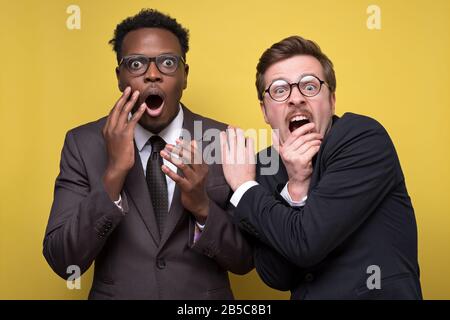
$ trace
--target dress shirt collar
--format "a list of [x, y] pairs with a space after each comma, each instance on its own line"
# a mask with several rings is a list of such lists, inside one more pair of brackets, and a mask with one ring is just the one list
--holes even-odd
[[[177, 116], [173, 119], [171, 123], [158, 134], [167, 144], [171, 144], [176, 145], [176, 139], [180, 137], [182, 130], [184, 115], [181, 105], [179, 105], [179, 110]], [[137, 148], [140, 152], [144, 147], [151, 136], [156, 135], [149, 131], [144, 128], [137, 122], [134, 133], [134, 137]]]

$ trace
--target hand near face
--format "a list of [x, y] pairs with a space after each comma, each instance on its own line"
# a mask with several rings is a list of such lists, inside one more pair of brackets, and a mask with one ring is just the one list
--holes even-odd
[[222, 156], [222, 164], [225, 178], [233, 191], [234, 191], [245, 182], [255, 180], [256, 172], [256, 163], [254, 149], [254, 143], [252, 138], [245, 138], [243, 130], [238, 128], [228, 127], [227, 132], [221, 132], [220, 137]]
[[128, 171], [133, 167], [135, 158], [134, 151], [134, 145], [133, 140], [135, 127], [147, 107], [143, 103], [128, 121], [128, 115], [139, 97], [138, 90], [131, 94], [131, 88], [127, 87], [110, 112], [102, 132], [105, 142], [108, 158], [107, 168], [104, 175], [103, 180], [106, 191], [112, 200], [117, 200], [122, 189]]
[[[308, 190], [311, 176], [313, 170], [312, 163], [312, 158], [318, 153], [323, 137], [321, 134], [314, 132], [315, 127], [314, 123], [308, 123], [293, 131], [289, 136], [284, 143], [276, 147], [276, 142], [274, 145], [279, 153], [287, 171], [289, 179], [288, 190], [291, 197], [294, 201], [299, 201], [306, 195]], [[273, 138], [275, 140], [279, 138], [275, 135]]]
[[178, 139], [176, 146], [170, 144], [166, 144], [165, 149], [160, 152], [161, 157], [172, 163], [182, 172], [182, 176], [175, 172], [165, 165], [161, 167], [162, 171], [172, 179], [179, 187], [181, 191], [181, 200], [183, 207], [192, 213], [198, 222], [204, 224], [208, 215], [209, 202], [209, 198], [206, 192], [206, 181], [208, 173], [208, 165], [202, 161], [202, 157], [201, 150], [198, 149], [197, 142], [194, 140], [187, 142]]

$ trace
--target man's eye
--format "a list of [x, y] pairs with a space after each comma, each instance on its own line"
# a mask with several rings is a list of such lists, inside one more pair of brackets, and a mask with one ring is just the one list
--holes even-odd
[[306, 91], [313, 91], [317, 90], [317, 87], [313, 84], [306, 84], [304, 87]]
[[141, 61], [137, 60], [132, 60], [134, 61], [130, 61], [129, 65], [131, 68], [132, 69], [136, 70], [142, 68], [143, 64]]
[[276, 87], [274, 91], [275, 94], [282, 94], [286, 92], [287, 90], [287, 88], [285, 87]]
[[174, 60], [170, 58], [167, 58], [163, 60], [162, 64], [164, 67], [168, 67], [169, 68], [174, 66], [175, 64]]

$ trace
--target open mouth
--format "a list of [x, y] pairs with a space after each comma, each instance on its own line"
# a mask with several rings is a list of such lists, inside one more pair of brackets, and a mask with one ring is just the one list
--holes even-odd
[[149, 108], [153, 110], [157, 109], [163, 104], [164, 100], [160, 95], [156, 94], [151, 94], [146, 98], [145, 102], [148, 107]]
[[291, 119], [290, 118], [289, 127], [290, 132], [292, 132], [297, 129], [306, 124], [310, 122], [310, 120], [304, 116], [296, 116]]

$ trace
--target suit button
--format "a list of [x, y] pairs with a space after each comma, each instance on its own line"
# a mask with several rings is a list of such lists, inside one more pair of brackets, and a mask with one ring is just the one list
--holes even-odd
[[208, 249], [204, 249], [203, 251], [203, 255], [204, 254], [209, 257], [212, 258], [214, 256], [211, 250]]
[[158, 259], [157, 262], [157, 267], [160, 269], [164, 269], [166, 266], [166, 264], [164, 260], [162, 259]]
[[312, 273], [308, 273], [307, 275], [306, 273], [304, 280], [307, 282], [312, 282], [314, 279], [314, 275]]

